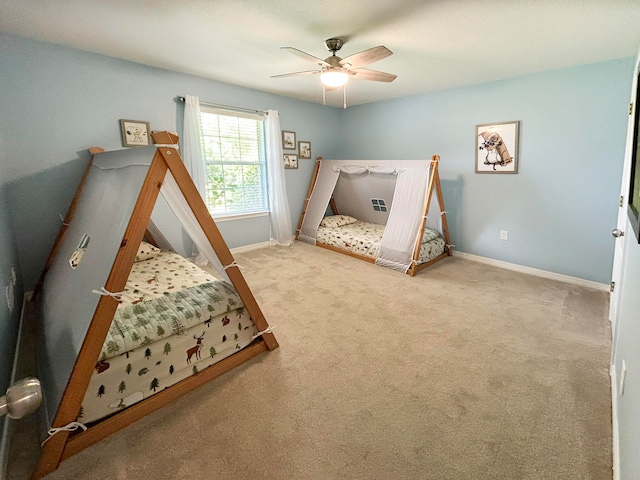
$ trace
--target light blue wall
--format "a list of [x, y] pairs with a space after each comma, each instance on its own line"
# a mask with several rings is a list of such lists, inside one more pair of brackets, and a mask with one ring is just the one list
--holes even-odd
[[[615, 226], [626, 132], [628, 98], [634, 63], [630, 58], [462, 88], [348, 108], [341, 117], [342, 157], [356, 159], [377, 158], [429, 158], [434, 154], [441, 155], [440, 170], [452, 241], [459, 251], [607, 284], [611, 278], [613, 242], [610, 232]], [[520, 120], [519, 174], [514, 175], [475, 174], [475, 125]], [[508, 241], [499, 240], [499, 230], [508, 230]]]
[[[15, 237], [26, 289], [33, 289], [60, 226], [59, 214], [65, 214], [89, 157], [87, 149], [95, 145], [108, 150], [122, 149], [119, 119], [149, 120], [152, 130], [178, 131], [184, 107], [173, 99], [186, 94], [196, 95], [203, 101], [260, 110], [275, 109], [279, 111], [282, 129], [296, 131], [297, 139], [311, 141], [312, 154], [335, 155], [340, 110], [159, 69], [17, 37], [0, 34], [0, 90], [0, 128], [5, 134], [3, 173], [9, 183], [9, 207], [13, 213]], [[230, 247], [269, 241], [269, 220], [264, 218], [220, 223], [219, 227]], [[301, 160], [299, 169], [285, 171], [293, 225], [297, 224], [314, 166], [313, 160]]]
[[[612, 259], [611, 229], [615, 221], [626, 124], [626, 105], [633, 63], [632, 58], [354, 107], [335, 109], [79, 51], [0, 34], [0, 68], [1, 73], [0, 126], [5, 135], [3, 172], [6, 176], [8, 201], [25, 288], [32, 290], [59, 227], [59, 214], [65, 214], [88, 157], [86, 148], [96, 145], [108, 150], [121, 148], [118, 120], [122, 118], [148, 120], [154, 130], [179, 130], [182, 107], [174, 97], [188, 93], [198, 95], [201, 100], [255, 109], [278, 109], [283, 129], [296, 131], [299, 140], [311, 140], [314, 154], [330, 158], [426, 158], [437, 152], [442, 158], [440, 169], [453, 242], [460, 251], [604, 283], [609, 283]], [[475, 124], [520, 120], [519, 174], [515, 175], [475, 175]], [[218, 224], [231, 248], [269, 240], [266, 217]], [[313, 161], [301, 161], [299, 170], [286, 170], [293, 225], [297, 223], [313, 168]], [[509, 241], [499, 241], [499, 230], [509, 230]]]
[[[14, 239], [14, 234], [9, 213], [6, 207], [6, 189], [0, 184], [0, 367], [0, 395], [4, 395], [9, 386], [11, 375], [18, 331], [23, 294], [22, 278], [19, 272], [17, 251]], [[5, 289], [12, 284], [12, 295], [8, 296]], [[0, 435], [3, 430], [5, 418], [0, 419]], [[16, 273], [16, 283], [13, 282], [12, 267]], [[13, 303], [9, 309], [9, 297]], [[2, 457], [0, 457], [0, 468], [2, 465]], [[2, 474], [0, 469], [0, 478]]]

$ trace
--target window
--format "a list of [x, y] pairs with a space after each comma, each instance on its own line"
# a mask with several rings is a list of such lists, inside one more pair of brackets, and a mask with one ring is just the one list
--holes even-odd
[[201, 106], [202, 144], [206, 175], [205, 202], [212, 216], [220, 216], [264, 212], [268, 210], [266, 179], [264, 124], [261, 116]]
[[371, 200], [373, 207], [375, 211], [387, 212], [387, 207], [385, 202], [384, 199], [380, 199], [372, 198]]

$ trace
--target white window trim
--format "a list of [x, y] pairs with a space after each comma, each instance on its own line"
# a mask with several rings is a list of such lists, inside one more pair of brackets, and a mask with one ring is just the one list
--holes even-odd
[[271, 213], [267, 210], [262, 210], [264, 211], [251, 212], [236, 214], [230, 214], [226, 215], [218, 214], [211, 214], [215, 222], [218, 223], [230, 221], [268, 216]]

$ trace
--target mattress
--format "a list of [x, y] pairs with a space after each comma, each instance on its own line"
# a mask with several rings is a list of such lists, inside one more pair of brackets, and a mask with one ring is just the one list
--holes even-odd
[[[377, 258], [385, 226], [356, 220], [355, 218], [344, 215], [337, 215], [324, 218], [317, 230], [316, 242], [331, 246], [373, 259]], [[445, 241], [437, 231], [424, 228], [421, 246], [418, 260], [418, 264], [425, 263], [441, 255], [445, 250]]]
[[142, 400], [233, 354], [251, 343], [257, 331], [240, 298], [230, 284], [209, 274], [177, 254], [157, 251], [134, 264], [92, 376], [82, 404], [78, 420], [84, 423], [94, 422]]

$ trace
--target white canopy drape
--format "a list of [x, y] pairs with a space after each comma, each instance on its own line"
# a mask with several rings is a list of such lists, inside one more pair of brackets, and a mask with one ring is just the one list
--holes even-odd
[[398, 174], [393, 199], [392, 205], [382, 239], [376, 264], [399, 270], [405, 273], [410, 267], [424, 211], [427, 191], [427, 185], [429, 180], [431, 169], [405, 169]]
[[320, 167], [314, 188], [308, 203], [307, 208], [300, 231], [298, 235], [298, 240], [315, 245], [316, 239], [317, 229], [325, 213], [332, 194], [335, 188], [340, 172], [325, 162], [322, 162]]
[[216, 270], [225, 280], [230, 281], [224, 268], [220, 262], [214, 250], [192, 211], [174, 178], [169, 170], [166, 175], [161, 189], [161, 193], [174, 214], [177, 218], [186, 232], [192, 240], [200, 253]]

